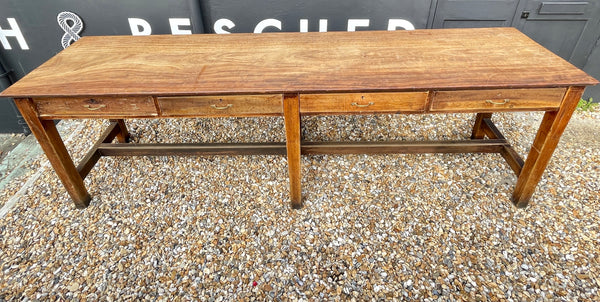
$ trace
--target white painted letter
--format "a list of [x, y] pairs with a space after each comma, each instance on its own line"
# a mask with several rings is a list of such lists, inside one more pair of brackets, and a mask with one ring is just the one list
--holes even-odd
[[348, 24], [347, 31], [352, 32], [356, 31], [356, 27], [368, 27], [370, 23], [370, 19], [348, 19]]
[[8, 50], [12, 49], [12, 48], [8, 41], [6, 37], [13, 36], [11, 37], [16, 37], [18, 43], [22, 50], [28, 50], [29, 47], [16, 21], [14, 18], [7, 18], [7, 20], [11, 28], [12, 29], [2, 29], [0, 26], [0, 41], [4, 49]]
[[169, 22], [171, 30], [172, 35], [183, 35], [192, 34], [191, 30], [184, 29], [180, 29], [180, 26], [190, 26], [191, 22], [189, 18], [169, 18]]
[[281, 21], [280, 21], [276, 19], [267, 19], [260, 21], [256, 26], [253, 33], [262, 33], [263, 30], [267, 27], [274, 27], [280, 30], [281, 30]]
[[230, 34], [230, 32], [226, 30], [235, 27], [235, 26], [234, 22], [228, 19], [222, 18], [223, 19], [218, 19], [214, 24], [213, 28], [216, 34]]
[[328, 23], [328, 19], [320, 19], [319, 22], [319, 32], [327, 32]]
[[129, 23], [132, 35], [134, 36], [145, 35], [150, 35], [152, 30], [150, 25], [146, 20], [139, 18], [128, 18]]
[[308, 32], [308, 19], [300, 19], [300, 32]]
[[397, 29], [398, 27], [402, 28], [406, 30], [414, 30], [415, 28], [413, 24], [409, 21], [402, 19], [389, 19], [388, 27], [388, 31], [393, 31]]

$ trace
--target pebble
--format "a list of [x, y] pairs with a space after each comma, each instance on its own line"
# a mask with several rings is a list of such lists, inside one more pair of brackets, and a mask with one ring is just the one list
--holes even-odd
[[80, 286], [80, 284], [76, 282], [72, 282], [71, 284], [70, 282], [69, 288], [68, 286], [69, 291], [74, 292], [78, 290]]
[[[498, 154], [348, 155], [303, 156], [302, 161], [304, 208], [292, 211], [288, 203], [287, 161], [281, 156], [242, 156], [102, 158], [85, 181], [94, 200], [86, 210], [76, 210], [43, 155], [31, 162], [31, 170], [44, 172], [19, 198], [17, 205], [0, 220], [0, 300], [135, 300], [182, 301], [279, 300], [302, 301], [343, 300], [489, 301], [574, 300], [599, 301], [600, 275], [600, 149], [570, 138], [568, 129], [527, 209], [517, 209], [509, 202], [516, 177]], [[403, 115], [304, 117], [302, 135], [307, 141], [463, 139], [469, 137], [473, 114], [431, 115]], [[284, 123], [280, 117], [171, 120], [127, 120], [134, 142], [215, 142], [284, 141]], [[524, 158], [543, 114], [539, 113], [494, 114], [494, 121]], [[108, 122], [63, 120], [58, 126], [72, 155], [80, 160], [92, 143], [86, 138], [98, 136]], [[18, 179], [0, 194], [3, 199], [13, 197], [32, 173]], [[600, 113], [576, 113], [573, 119], [598, 125]]]

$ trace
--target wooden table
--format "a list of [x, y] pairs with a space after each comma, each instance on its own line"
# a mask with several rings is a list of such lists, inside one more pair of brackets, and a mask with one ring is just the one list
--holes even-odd
[[[519, 178], [511, 200], [520, 208], [527, 205], [574, 110], [586, 85], [594, 85], [599, 82], [512, 28], [461, 29], [361, 32], [294, 33], [165, 36], [130, 36], [84, 37], [36, 69], [0, 94], [4, 97], [14, 97], [18, 107], [77, 207], [88, 207], [91, 198], [82, 182], [101, 156], [152, 155], [280, 154], [288, 158], [291, 204], [295, 209], [301, 206], [300, 158], [302, 154], [482, 152], [501, 154]], [[470, 140], [417, 142], [304, 142], [300, 133], [302, 115], [451, 113], [470, 112], [477, 113]], [[216, 117], [284, 116], [286, 141], [281, 143], [212, 144], [130, 144], [124, 118], [183, 118]], [[493, 113], [506, 111], [546, 111], [526, 161], [522, 160], [490, 120]], [[112, 119], [111, 125], [78, 166], [74, 165], [52, 120], [95, 118]], [[116, 138], [119, 144], [111, 143]]]

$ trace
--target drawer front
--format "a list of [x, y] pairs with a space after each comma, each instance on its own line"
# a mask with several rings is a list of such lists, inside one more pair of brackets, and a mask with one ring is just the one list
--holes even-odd
[[258, 116], [283, 115], [282, 101], [283, 97], [280, 93], [270, 95], [246, 95], [242, 96], [236, 95], [212, 96], [195, 96], [173, 97], [159, 97], [158, 101], [162, 116]]
[[567, 88], [536, 88], [534, 89], [503, 89], [481, 90], [443, 91], [438, 91], [434, 92], [433, 98], [430, 111], [445, 112], [485, 112], [508, 111], [533, 110], [548, 110], [557, 109], [560, 105]]
[[33, 100], [37, 108], [40, 117], [54, 118], [83, 117], [133, 117], [158, 116], [157, 111], [152, 97], [87, 97], [85, 98], [41, 98]]
[[423, 112], [427, 101], [428, 92], [401, 92], [399, 93], [362, 93], [304, 94], [300, 96], [300, 112], [303, 114], [352, 114], [416, 112]]

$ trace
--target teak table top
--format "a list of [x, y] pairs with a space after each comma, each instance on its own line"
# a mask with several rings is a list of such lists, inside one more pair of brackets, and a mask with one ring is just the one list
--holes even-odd
[[0, 94], [15, 97], [74, 96], [192, 95], [377, 91], [408, 91], [434, 89], [513, 88], [548, 87], [598, 84], [596, 80], [536, 43], [514, 28], [487, 28], [483, 29], [453, 29], [398, 31], [239, 34], [219, 35], [206, 34], [177, 36], [169, 35], [135, 36], [84, 37], [36, 69]]
[[[512, 197], [513, 203], [520, 207], [526, 207], [586, 86], [597, 84], [596, 80], [513, 28], [488, 28], [399, 31], [253, 34], [164, 36], [126, 36], [84, 37], [5, 90], [1, 95], [15, 97], [15, 102], [77, 207], [83, 208], [89, 205], [91, 199], [83, 180], [102, 156], [215, 155], [286, 154], [288, 164], [290, 203], [294, 209], [302, 206], [301, 155], [320, 154], [441, 153], [500, 153], [518, 177]], [[327, 114], [434, 113], [437, 112], [477, 112], [470, 139], [453, 141], [328, 142], [308, 142], [301, 139], [301, 115]], [[282, 114], [285, 126], [285, 142], [267, 143], [226, 143], [146, 144], [130, 143], [125, 118], [264, 116]], [[490, 119], [495, 111], [546, 111], [526, 160], [522, 159]], [[110, 118], [111, 123], [81, 162], [75, 166], [53, 121], [62, 118]]]

